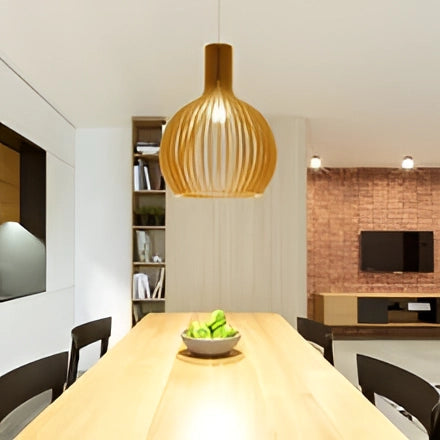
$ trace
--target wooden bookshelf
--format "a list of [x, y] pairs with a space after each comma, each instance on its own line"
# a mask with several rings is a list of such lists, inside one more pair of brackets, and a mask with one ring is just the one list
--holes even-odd
[[[146, 154], [138, 151], [138, 147], [149, 148], [160, 147], [163, 129], [167, 120], [163, 117], [132, 117], [132, 166], [133, 170], [132, 215], [132, 241], [133, 245], [132, 258], [132, 277], [133, 281], [131, 294], [133, 315], [133, 324], [137, 323], [142, 317], [151, 312], [165, 312], [165, 276], [159, 292], [161, 297], [151, 298], [142, 296], [149, 294], [151, 295], [160, 279], [161, 270], [166, 271], [165, 246], [166, 225], [165, 221], [166, 201], [166, 194], [165, 183], [160, 171], [158, 152], [154, 154]], [[159, 257], [161, 261], [153, 261], [153, 257]], [[149, 289], [145, 289], [145, 282], [148, 282]], [[140, 284], [138, 279], [143, 278]]]

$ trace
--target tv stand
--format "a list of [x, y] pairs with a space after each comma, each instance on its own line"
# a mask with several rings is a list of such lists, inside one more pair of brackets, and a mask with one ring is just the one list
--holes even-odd
[[374, 338], [380, 337], [393, 338], [440, 338], [440, 293], [406, 293], [320, 293], [314, 295], [314, 306], [315, 314], [314, 319], [332, 327], [335, 335], [339, 337]]

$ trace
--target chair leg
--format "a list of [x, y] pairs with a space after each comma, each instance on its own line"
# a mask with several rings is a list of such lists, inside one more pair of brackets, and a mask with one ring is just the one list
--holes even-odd
[[77, 375], [78, 366], [79, 358], [79, 351], [72, 345], [70, 362], [69, 363], [68, 375], [67, 378], [66, 389], [76, 381]]
[[370, 390], [365, 387], [362, 387], [361, 385], [362, 392], [365, 397], [374, 405], [375, 405], [375, 402], [374, 391]]
[[103, 338], [101, 342], [101, 348], [100, 357], [102, 357], [107, 351], [108, 350], [109, 338]]

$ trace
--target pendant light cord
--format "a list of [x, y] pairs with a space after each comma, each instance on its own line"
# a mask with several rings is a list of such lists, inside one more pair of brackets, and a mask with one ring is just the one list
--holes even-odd
[[221, 6], [221, 0], [218, 0], [217, 2], [217, 6], [218, 24], [218, 43], [220, 43], [221, 42], [220, 37], [220, 24]]

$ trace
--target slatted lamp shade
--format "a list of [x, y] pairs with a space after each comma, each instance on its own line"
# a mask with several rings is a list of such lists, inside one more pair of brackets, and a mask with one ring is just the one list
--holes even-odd
[[225, 44], [210, 44], [205, 47], [205, 88], [202, 96], [179, 110], [168, 123], [162, 138], [159, 156], [162, 173], [168, 186], [176, 196], [193, 197], [256, 197], [261, 195], [270, 181], [275, 170], [277, 153], [273, 134], [266, 120], [256, 109], [235, 97], [232, 90], [232, 46]]

